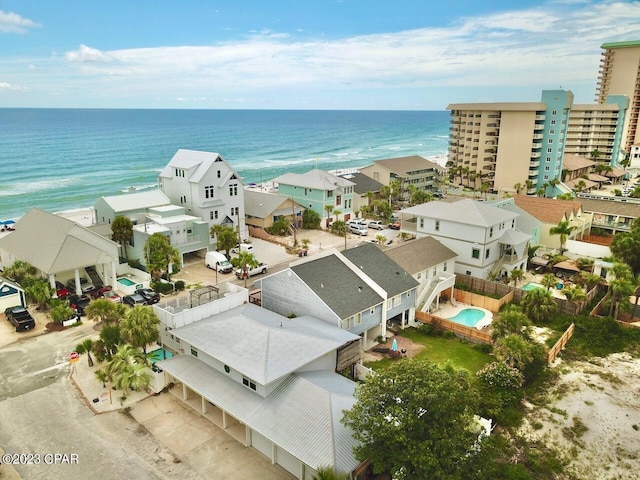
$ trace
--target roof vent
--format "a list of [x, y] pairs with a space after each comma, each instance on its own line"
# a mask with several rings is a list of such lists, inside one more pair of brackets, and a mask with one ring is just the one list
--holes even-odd
[[360, 292], [362, 292], [362, 288], [360, 285], [358, 288], [359, 293]]
[[321, 288], [324, 288], [324, 284], [322, 282], [320, 285]]

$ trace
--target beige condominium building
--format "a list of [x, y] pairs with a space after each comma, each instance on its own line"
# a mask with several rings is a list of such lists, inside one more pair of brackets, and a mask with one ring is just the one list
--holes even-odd
[[630, 152], [632, 145], [640, 144], [640, 40], [629, 41], [606, 43], [601, 46], [603, 50], [597, 85], [596, 99], [597, 103], [604, 103], [605, 98], [609, 95], [626, 95], [629, 99], [629, 109], [623, 130], [621, 148], [626, 153]]

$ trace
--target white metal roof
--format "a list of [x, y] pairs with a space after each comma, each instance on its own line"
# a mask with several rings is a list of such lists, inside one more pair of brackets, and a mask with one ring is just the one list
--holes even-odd
[[321, 190], [327, 191], [334, 190], [339, 187], [354, 186], [355, 183], [322, 170], [316, 169], [302, 174], [292, 173], [287, 173], [278, 177], [273, 179], [274, 183], [297, 186]]
[[442, 219], [452, 222], [488, 227], [503, 222], [509, 221], [517, 217], [517, 213], [512, 212], [469, 199], [462, 199], [455, 202], [434, 201], [421, 204], [401, 210], [401, 213], [429, 218]]
[[110, 206], [114, 213], [124, 212], [134, 210], [141, 210], [148, 208], [168, 205], [171, 203], [169, 198], [161, 191], [156, 189], [142, 192], [133, 193], [111, 196], [103, 196], [102, 198], [105, 203]]

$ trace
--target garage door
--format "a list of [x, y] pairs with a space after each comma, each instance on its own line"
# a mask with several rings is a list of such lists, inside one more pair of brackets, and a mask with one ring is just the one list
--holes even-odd
[[20, 292], [16, 289], [7, 285], [3, 285], [0, 290], [0, 312], [4, 312], [5, 309], [11, 307], [21, 305], [21, 299]]
[[298, 478], [300, 478], [302, 471], [302, 462], [292, 455], [281, 448], [277, 447], [276, 450], [276, 463], [278, 464]]
[[271, 460], [272, 458], [272, 442], [265, 437], [261, 435], [255, 431], [251, 430], [251, 445], [257, 450]]

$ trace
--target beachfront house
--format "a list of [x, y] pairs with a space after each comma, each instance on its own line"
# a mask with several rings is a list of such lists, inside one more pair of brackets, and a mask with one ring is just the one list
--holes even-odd
[[134, 225], [144, 221], [148, 209], [172, 204], [170, 200], [161, 190], [155, 189], [150, 191], [128, 193], [114, 196], [102, 196], [94, 203], [93, 210], [93, 225], [110, 225], [117, 216], [129, 218]]
[[240, 239], [249, 238], [245, 223], [244, 200], [244, 184], [241, 178], [218, 153], [179, 149], [159, 175], [160, 190], [169, 198], [172, 204], [185, 207], [186, 214], [201, 218], [211, 226], [218, 225], [230, 226], [239, 231]]
[[109, 285], [116, 289], [119, 248], [118, 244], [73, 221], [32, 207], [15, 225], [15, 230], [0, 238], [0, 268], [4, 269], [10, 266], [17, 260], [25, 261], [37, 268], [43, 277], [47, 277], [55, 295], [57, 281], [64, 283], [70, 280], [74, 280], [76, 293], [82, 293], [81, 278], [91, 279], [94, 285]]
[[[278, 184], [278, 191], [280, 195], [291, 199], [306, 208], [314, 211], [321, 217], [321, 225], [328, 227], [334, 219], [346, 220], [350, 219], [354, 212], [353, 207], [354, 183], [348, 180], [319, 169], [315, 169], [302, 174], [288, 173], [275, 178], [273, 182]], [[339, 215], [332, 214], [335, 211], [340, 211]]]
[[439, 201], [429, 202], [401, 210], [401, 230], [407, 234], [419, 238], [431, 235], [458, 255], [455, 266], [455, 272], [484, 279], [508, 276], [511, 270], [516, 269], [526, 270], [527, 262], [527, 245], [531, 236], [515, 229], [518, 214], [466, 198], [453, 202]]
[[438, 189], [440, 176], [445, 170], [437, 164], [418, 155], [412, 156], [394, 158], [374, 161], [372, 165], [367, 166], [360, 169], [361, 173], [384, 185], [389, 185], [394, 181], [400, 182], [401, 192], [392, 192], [394, 195], [399, 194], [400, 198], [407, 199], [410, 184], [417, 190], [434, 191]]
[[452, 250], [433, 237], [428, 236], [385, 248], [384, 253], [394, 262], [407, 272], [419, 283], [417, 292], [416, 309], [422, 311], [428, 311], [438, 308], [441, 296], [452, 297], [455, 283], [455, 273], [457, 253]]
[[629, 232], [634, 221], [640, 214], [640, 199], [613, 197], [599, 197], [592, 195], [578, 195], [576, 200], [580, 202], [584, 214], [593, 216], [591, 226], [604, 230], [613, 235], [619, 232]]
[[591, 229], [592, 215], [584, 213], [579, 199], [571, 200], [561, 200], [556, 198], [552, 198], [518, 195], [514, 195], [513, 199], [516, 205], [534, 217], [542, 223], [540, 239], [540, 244], [551, 249], [556, 249], [560, 248], [560, 235], [551, 235], [550, 230], [558, 225], [561, 221], [567, 221], [570, 227], [575, 227], [571, 233], [567, 236], [567, 240], [581, 240], [585, 234], [589, 233]]
[[[289, 268], [255, 281], [261, 292], [261, 303], [263, 307], [286, 316], [310, 315], [360, 336], [365, 350], [374, 345], [378, 337], [386, 337], [387, 322], [393, 320], [404, 326], [413, 324], [415, 317], [415, 306], [417, 282], [396, 264], [387, 258], [372, 244], [368, 244], [358, 251], [340, 253], [334, 250], [325, 252], [324, 256], [292, 263]], [[345, 253], [354, 260], [349, 259]]]
[[516, 230], [531, 235], [529, 242], [530, 245], [540, 245], [541, 237], [541, 233], [543, 225], [540, 221], [517, 205], [516, 204], [514, 198], [510, 196], [504, 198], [487, 201], [487, 205], [490, 205], [510, 211], [518, 215], [516, 218]]
[[280, 218], [284, 218], [291, 224], [292, 228], [297, 228], [302, 226], [302, 215], [304, 211], [304, 207], [292, 199], [279, 194], [267, 193], [249, 189], [246, 189], [244, 193], [245, 211], [245, 222], [247, 225], [264, 229], [272, 226], [274, 222]]
[[341, 177], [354, 183], [353, 208], [354, 214], [358, 214], [363, 206], [372, 206], [373, 200], [379, 198], [382, 185], [381, 183], [362, 173], [356, 172], [339, 175]]
[[[208, 303], [180, 312], [153, 306], [163, 325], [176, 325], [167, 331], [180, 354], [155, 364], [164, 372], [166, 383], [176, 385], [170, 390], [189, 406], [221, 428], [236, 440], [259, 451], [298, 479], [312, 479], [320, 467], [328, 467], [350, 474], [350, 478], [359, 479], [364, 466], [354, 458], [352, 449], [356, 444], [351, 431], [341, 424], [343, 412], [355, 404], [355, 383], [336, 372], [341, 348], [360, 340], [358, 336], [310, 316], [289, 318], [248, 303], [212, 313], [216, 309]], [[227, 301], [226, 297], [211, 303]], [[187, 320], [174, 319], [183, 315]], [[240, 294], [231, 292], [231, 298]]]

